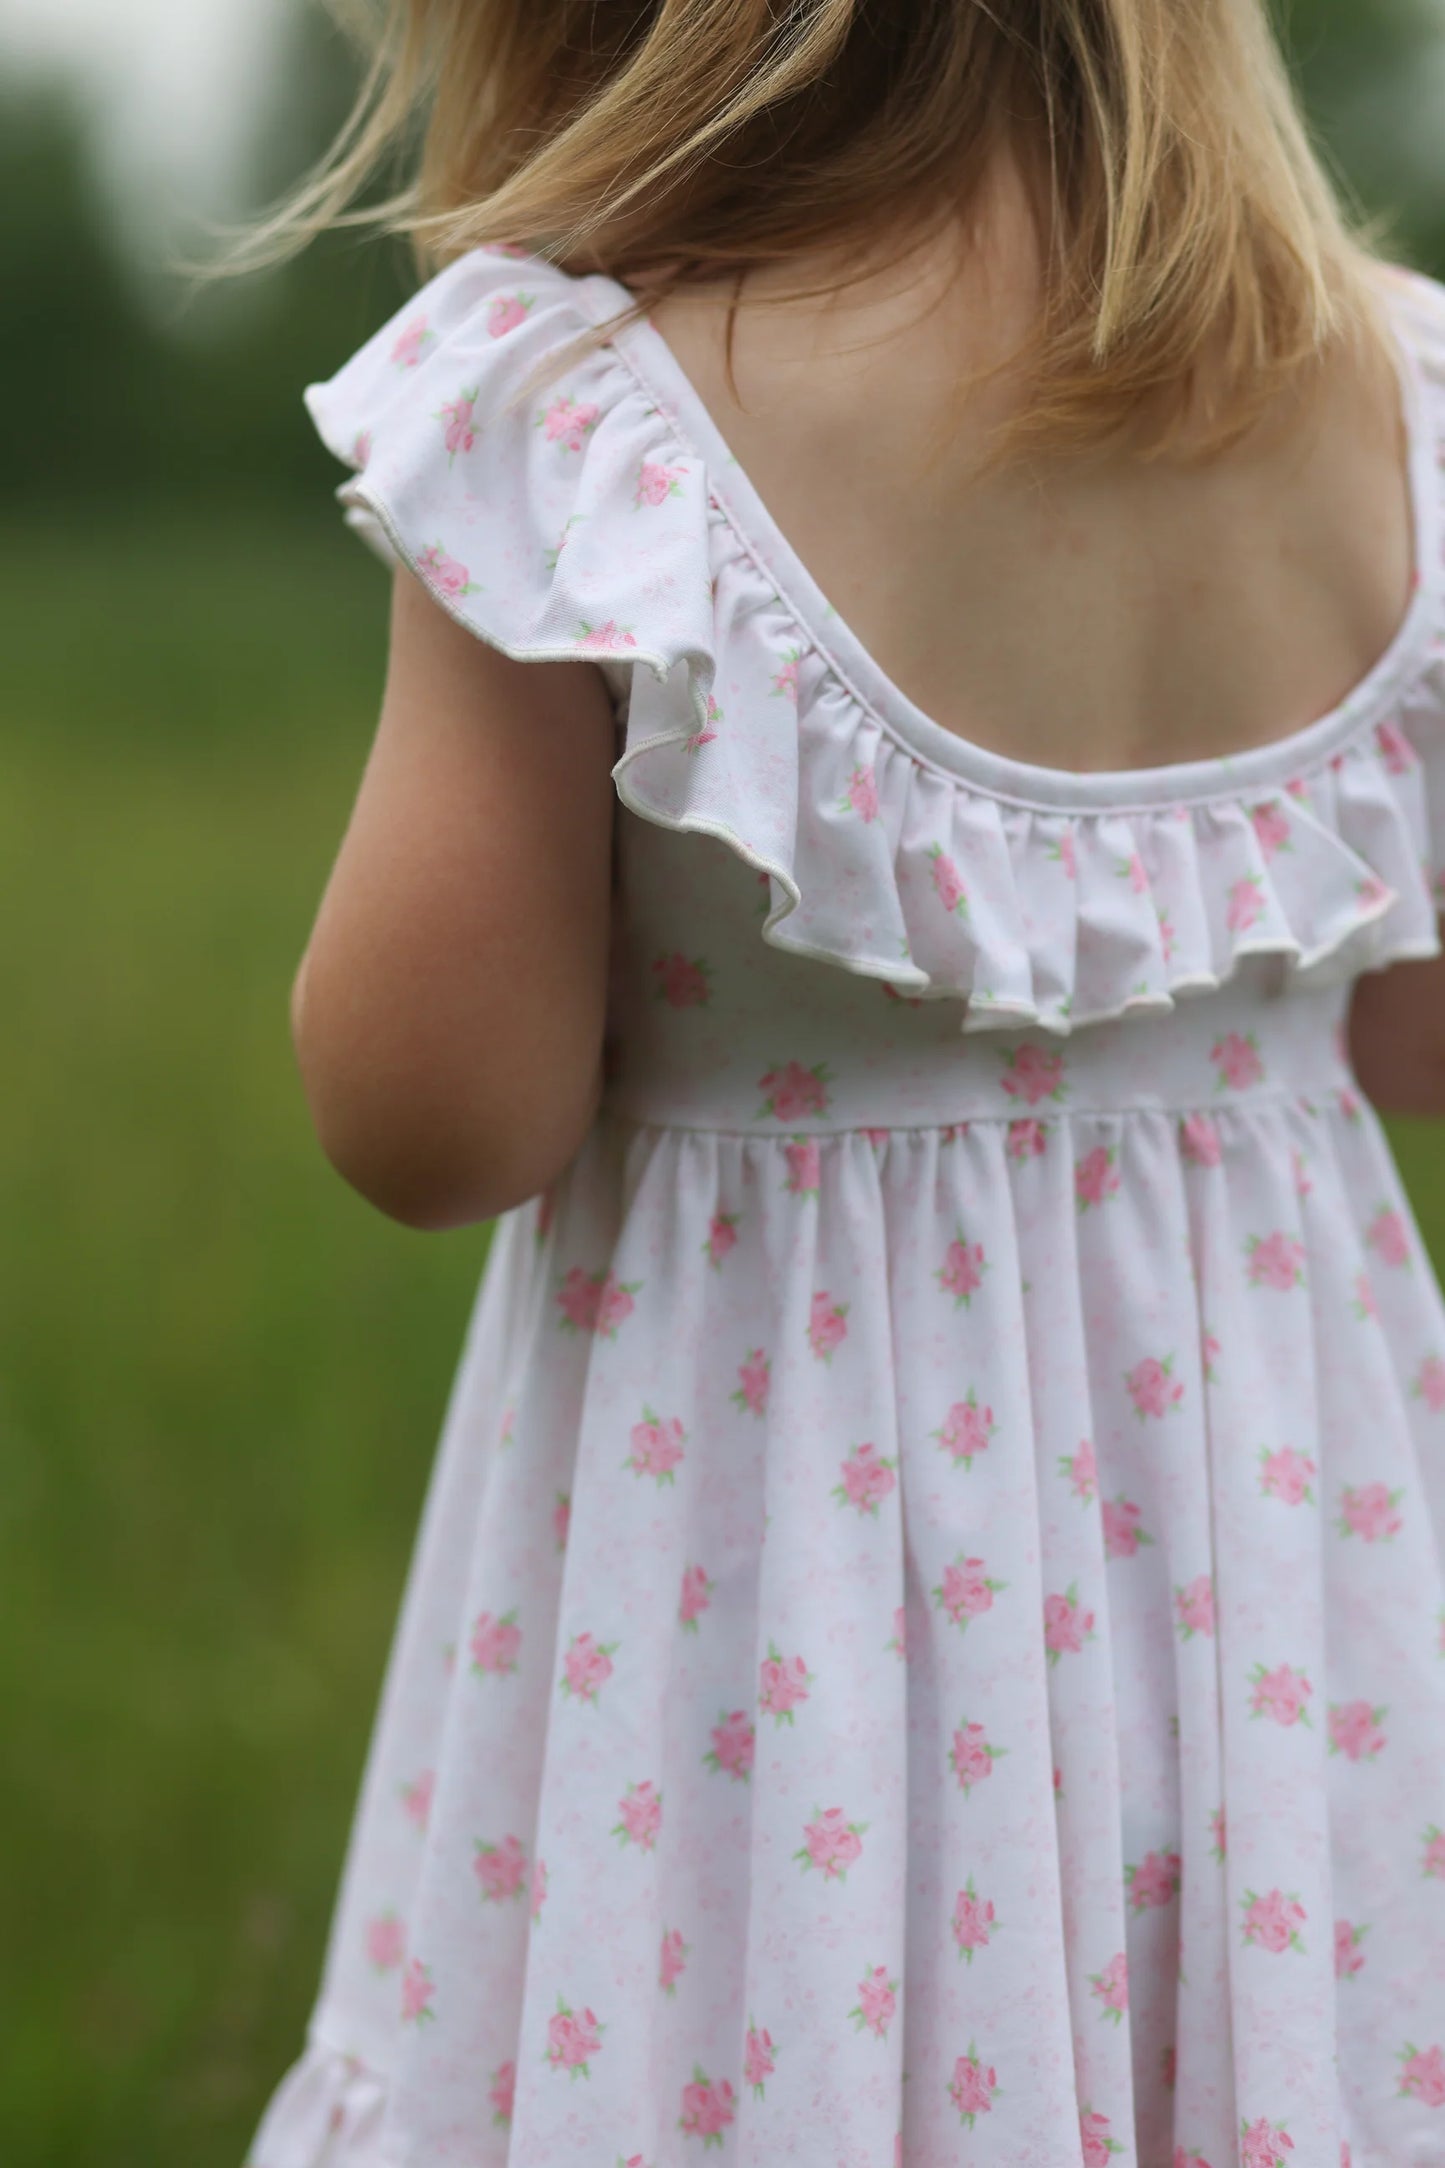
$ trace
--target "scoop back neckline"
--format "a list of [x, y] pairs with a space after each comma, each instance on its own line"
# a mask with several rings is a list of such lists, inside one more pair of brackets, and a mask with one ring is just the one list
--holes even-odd
[[[1382, 280], [1407, 445], [1415, 575], [1409, 603], [1389, 645], [1339, 703], [1299, 730], [1233, 754], [1117, 770], [1075, 770], [1025, 762], [983, 746], [935, 721], [897, 685], [826, 597], [778, 524], [670, 345], [648, 316], [612, 332], [611, 346], [707, 468], [709, 492], [737, 535], [768, 575], [805, 641], [866, 706], [879, 726], [921, 762], [1001, 799], [1042, 810], [1170, 805], [1282, 789], [1286, 782], [1319, 766], [1371, 721], [1383, 721], [1401, 689], [1422, 669], [1435, 627], [1442, 580], [1441, 514], [1422, 366], [1403, 318], [1403, 289]], [[589, 314], [597, 324], [636, 306], [634, 295], [612, 278], [593, 273], [575, 281], [587, 294]]]

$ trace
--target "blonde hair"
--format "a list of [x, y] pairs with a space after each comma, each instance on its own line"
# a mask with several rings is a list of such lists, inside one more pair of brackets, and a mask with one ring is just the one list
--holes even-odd
[[[220, 267], [229, 271], [287, 259], [330, 226], [367, 225], [408, 236], [424, 273], [481, 244], [510, 242], [574, 272], [606, 272], [630, 289], [639, 317], [681, 285], [790, 263], [812, 250], [848, 260], [812, 294], [851, 284], [887, 249], [905, 255], [951, 221], [963, 235], [981, 227], [986, 178], [1000, 148], [1018, 149], [1040, 245], [1043, 300], [1021, 343], [966, 382], [1017, 371], [1024, 396], [998, 434], [989, 465], [1038, 451], [1081, 451], [1129, 430], [1143, 456], [1208, 457], [1229, 448], [1280, 402], [1295, 410], [1343, 345], [1384, 369], [1390, 348], [1373, 274], [1385, 220], [1363, 221], [1333, 184], [1298, 105], [1263, 0], [606, 0], [326, 0], [368, 57], [354, 110], [319, 165]], [[413, 168], [397, 190], [357, 207], [381, 170], [399, 155]], [[1207, 356], [1212, 393], [1190, 455], [1184, 442]]]

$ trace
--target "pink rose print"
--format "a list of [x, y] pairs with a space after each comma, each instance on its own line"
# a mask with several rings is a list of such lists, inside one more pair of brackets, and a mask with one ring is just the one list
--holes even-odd
[[403, 1977], [401, 1989], [401, 2015], [403, 2022], [415, 2022], [419, 2024], [434, 2019], [436, 2014], [432, 2004], [435, 1993], [435, 1985], [429, 1967], [413, 1956], [408, 1963]]
[[660, 506], [670, 496], [680, 497], [683, 493], [681, 485], [687, 471], [685, 465], [671, 466], [645, 459], [641, 462], [634, 498], [635, 508]]
[[772, 693], [776, 696], [781, 696], [796, 703], [799, 691], [799, 672], [801, 660], [801, 649], [791, 648], [784, 651], [784, 659], [779, 669], [772, 674]]
[[[695, 754], [705, 745], [714, 741], [718, 735], [716, 725], [723, 720], [723, 713], [714, 696], [710, 692], [705, 699], [703, 728], [688, 736], [684, 742], [685, 750], [690, 754]], [[761, 877], [764, 883], [769, 882], [769, 877], [765, 872]]]
[[1058, 1472], [1068, 1481], [1075, 1496], [1085, 1503], [1093, 1501], [1097, 1494], [1097, 1462], [1094, 1447], [1089, 1440], [1081, 1442], [1075, 1454], [1058, 1456]]
[[484, 1901], [502, 1902], [522, 1894], [526, 1880], [526, 1860], [523, 1846], [515, 1835], [507, 1835], [498, 1845], [477, 1840], [474, 1845], [473, 1869]]
[[600, 408], [595, 402], [576, 402], [566, 395], [558, 395], [537, 418], [537, 426], [541, 427], [548, 442], [560, 444], [565, 450], [580, 451], [585, 437], [594, 430], [600, 418]]
[[744, 2075], [756, 2099], [765, 2098], [765, 2080], [775, 2070], [775, 2048], [769, 2032], [765, 2029], [760, 2030], [750, 2018], [745, 2044]]
[[896, 1459], [880, 1456], [874, 1444], [866, 1443], [854, 1447], [842, 1465], [840, 1482], [833, 1487], [831, 1494], [840, 1504], [853, 1505], [862, 1514], [877, 1518], [880, 1501], [890, 1494], [896, 1485]]
[[491, 2076], [487, 2100], [493, 2109], [493, 2125], [509, 2126], [512, 2119], [515, 2100], [516, 2068], [514, 2061], [507, 2061], [497, 2067]]
[[1202, 1363], [1203, 1375], [1207, 1383], [1217, 1383], [1217, 1373], [1216, 1366], [1221, 1353], [1221, 1343], [1212, 1332], [1206, 1331], [1202, 1343]]
[[1372, 1283], [1367, 1273], [1362, 1271], [1356, 1277], [1356, 1294], [1354, 1306], [1357, 1317], [1363, 1322], [1379, 1320], [1379, 1308]]
[[1127, 859], [1117, 861], [1115, 867], [1115, 878], [1128, 880], [1133, 893], [1137, 895], [1148, 893], [1149, 884], [1147, 874], [1141, 855], [1136, 851]]
[[696, 1633], [698, 1629], [698, 1619], [710, 1606], [713, 1585], [702, 1566], [694, 1565], [686, 1568], [683, 1573], [678, 1617], [683, 1627]]
[[1047, 1125], [1035, 1117], [1019, 1117], [1008, 1123], [1006, 1149], [1010, 1157], [1020, 1161], [1045, 1154], [1047, 1143]]
[[678, 1930], [673, 1929], [664, 1932], [661, 1943], [659, 1965], [659, 1986], [665, 1992], [675, 1997], [677, 1981], [684, 1971], [689, 1948]]
[[1445, 1881], [1445, 1831], [1433, 1823], [1425, 1830], [1423, 1843], [1422, 1872], [1425, 1877]]
[[555, 1545], [559, 1551], [565, 1549], [570, 1528], [571, 1502], [569, 1493], [557, 1492], [552, 1514], [552, 1522]]
[[1375, 1482], [1357, 1488], [1345, 1487], [1341, 1495], [1341, 1511], [1337, 1525], [1342, 1536], [1357, 1534], [1369, 1543], [1392, 1540], [1404, 1524], [1397, 1509], [1404, 1494], [1402, 1489], [1390, 1490], [1383, 1482]]
[[661, 1824], [663, 1800], [651, 1779], [638, 1784], [628, 1784], [625, 1796], [618, 1801], [619, 1820], [610, 1833], [619, 1837], [624, 1845], [635, 1844], [643, 1851], [653, 1851]]
[[1141, 1359], [1125, 1376], [1125, 1384], [1137, 1415], [1142, 1419], [1151, 1417], [1160, 1418], [1179, 1404], [1183, 1397], [1184, 1389], [1182, 1382], [1174, 1382], [1172, 1375], [1173, 1355], [1160, 1360], [1153, 1358]]
[[576, 2014], [559, 1994], [556, 2010], [549, 2021], [545, 2060], [556, 2070], [566, 2069], [570, 2077], [590, 2077], [590, 2057], [600, 2051], [602, 2027], [589, 2007]]
[[1345, 1703], [1330, 1703], [1328, 1714], [1329, 1751], [1342, 1753], [1351, 1762], [1375, 1758], [1387, 1744], [1387, 1737], [1380, 1727], [1388, 1711], [1384, 1705], [1373, 1706], [1362, 1699]]
[[761, 1417], [766, 1408], [770, 1384], [770, 1361], [763, 1349], [758, 1348], [751, 1351], [738, 1369], [739, 1383], [729, 1397], [742, 1410]]
[[942, 1584], [931, 1590], [935, 1603], [944, 1610], [951, 1622], [965, 1630], [969, 1621], [992, 1608], [995, 1594], [1007, 1588], [1007, 1583], [987, 1576], [983, 1559], [960, 1555], [953, 1563], [944, 1567]]
[[1077, 876], [1077, 861], [1074, 831], [1071, 824], [1065, 828], [1059, 838], [1049, 846], [1047, 854], [1050, 860], [1061, 864], [1067, 878], [1073, 881]]
[[824, 1113], [829, 1104], [827, 1063], [821, 1061], [807, 1068], [794, 1059], [765, 1072], [758, 1081], [758, 1088], [765, 1094], [759, 1114], [768, 1114], [782, 1122], [792, 1122], [800, 1117]]
[[1293, 2150], [1293, 2140], [1282, 2125], [1273, 2125], [1265, 2118], [1259, 2118], [1252, 2125], [1241, 2119], [1240, 2168], [1288, 2168], [1286, 2154]]
[[639, 1477], [652, 1476], [660, 1487], [664, 1484], [675, 1484], [675, 1470], [685, 1457], [683, 1449], [687, 1435], [677, 1417], [660, 1418], [651, 1407], [644, 1405], [640, 1422], [632, 1426], [630, 1433], [630, 1451], [620, 1466], [633, 1471]]
[[1093, 1205], [1099, 1205], [1119, 1192], [1121, 1179], [1115, 1165], [1117, 1150], [1100, 1145], [1095, 1147], [1075, 1166], [1075, 1187], [1079, 1209], [1084, 1210]]
[[898, 1981], [889, 1978], [887, 1966], [882, 1965], [866, 1969], [858, 1985], [859, 2002], [849, 2013], [857, 2031], [870, 2030], [876, 2038], [884, 2040], [896, 2012]]
[[1292, 1148], [1291, 1157], [1296, 1193], [1301, 1200], [1307, 1198], [1313, 1191], [1314, 1183], [1308, 1172], [1308, 1163], [1305, 1155], [1296, 1148]]
[[1260, 1896], [1248, 1889], [1241, 1900], [1244, 1909], [1243, 1940], [1273, 1954], [1280, 1954], [1289, 1949], [1303, 1952], [1305, 1946], [1298, 1931], [1307, 1919], [1305, 1908], [1295, 1899], [1275, 1888]]
[[580, 620], [576, 643], [585, 651], [610, 653], [637, 647], [636, 637], [631, 629], [621, 626], [612, 618], [595, 625], [590, 624], [585, 620]]
[[974, 2043], [970, 2042], [967, 2053], [958, 2055], [947, 2091], [964, 2125], [972, 2131], [979, 2114], [990, 2112], [998, 2089], [994, 2067], [981, 2063]]
[[1177, 944], [1177, 932], [1167, 909], [1159, 909], [1157, 913], [1157, 921], [1163, 957], [1166, 965], [1172, 964]]
[[1253, 1034], [1230, 1033], [1217, 1042], [1211, 1050], [1209, 1058], [1218, 1071], [1217, 1089], [1244, 1090], [1262, 1081], [1265, 1072]]
[[873, 1126], [864, 1127], [863, 1133], [875, 1151], [882, 1151], [889, 1141], [891, 1132], [886, 1128]]
[[1395, 776], [1407, 773], [1417, 764], [1418, 758], [1413, 746], [1397, 723], [1386, 719], [1377, 726], [1375, 735], [1387, 772]]
[[1180, 1891], [1182, 1876], [1182, 1859], [1180, 1853], [1149, 1851], [1140, 1862], [1127, 1864], [1125, 1868], [1125, 1882], [1131, 1907], [1135, 1913], [1164, 1906]]
[[435, 1773], [431, 1770], [423, 1770], [414, 1781], [401, 1787], [401, 1798], [404, 1811], [420, 1830], [426, 1829], [434, 1794]]
[[1250, 816], [1256, 836], [1267, 858], [1274, 856], [1277, 852], [1289, 848], [1292, 825], [1288, 815], [1279, 800], [1263, 802], [1252, 808]]
[[1214, 1596], [1212, 1578], [1206, 1574], [1198, 1576], [1188, 1584], [1174, 1588], [1175, 1626], [1186, 1643], [1196, 1634], [1212, 1636], [1215, 1629]]
[[593, 1332], [600, 1338], [615, 1339], [620, 1326], [634, 1310], [634, 1297], [643, 1283], [619, 1283], [609, 1267], [590, 1274], [575, 1265], [566, 1273], [555, 1298], [562, 1315], [559, 1322], [564, 1330]]
[[1008, 1750], [993, 1746], [986, 1739], [984, 1726], [963, 1718], [953, 1735], [950, 1760], [960, 1787], [966, 1797], [974, 1785], [991, 1776], [993, 1764]]
[[1382, 1205], [1371, 1222], [1366, 1234], [1366, 1241], [1386, 1266], [1396, 1268], [1409, 1266], [1411, 1252], [1408, 1232], [1403, 1214], [1387, 1205]]
[[1211, 1854], [1217, 1862], [1223, 1863], [1227, 1855], [1227, 1821], [1225, 1808], [1221, 1805], [1213, 1810], [1210, 1815], [1211, 1847]]
[[968, 903], [967, 892], [961, 873], [951, 856], [945, 852], [941, 844], [933, 843], [928, 853], [932, 866], [932, 881], [935, 893], [946, 911], [964, 919], [968, 917]]
[[979, 1898], [971, 1874], [962, 1889], [957, 1893], [951, 1921], [952, 1932], [959, 1956], [972, 1965], [975, 1950], [987, 1947], [997, 1927], [993, 1902]]
[[857, 814], [866, 825], [879, 817], [880, 803], [874, 766], [870, 763], [855, 766], [851, 772], [847, 791], [839, 804], [839, 810], [844, 813], [851, 811]]
[[530, 1916], [534, 1923], [540, 1920], [547, 1893], [547, 1869], [544, 1861], [539, 1857], [534, 1859], [530, 1880]]
[[819, 1359], [827, 1361], [847, 1334], [846, 1319], [849, 1305], [834, 1302], [827, 1291], [818, 1291], [812, 1296], [807, 1334], [811, 1349]]
[[435, 334], [430, 330], [424, 314], [413, 319], [401, 333], [392, 350], [391, 360], [394, 365], [404, 368], [413, 368], [419, 365], [424, 348], [434, 340]]
[[370, 461], [372, 446], [372, 433], [368, 430], [361, 430], [357, 435], [352, 446], [352, 464], [359, 469], [364, 469]]
[[906, 1609], [901, 1606], [894, 1610], [894, 1637], [885, 1645], [888, 1652], [897, 1654], [900, 1660], [907, 1661]]
[[1116, 1499], [1102, 1502], [1101, 1515], [1106, 1553], [1109, 1558], [1133, 1557], [1141, 1546], [1153, 1543], [1154, 1539], [1140, 1527], [1141, 1507], [1120, 1494]]
[[1087, 2107], [1080, 2111], [1080, 2131], [1083, 2168], [1107, 2168], [1111, 2155], [1124, 2152], [1123, 2144], [1111, 2135], [1110, 2118]]
[[961, 1228], [946, 1249], [944, 1264], [935, 1270], [934, 1275], [944, 1290], [953, 1294], [956, 1307], [967, 1307], [982, 1283], [982, 1276], [988, 1265], [982, 1243], [969, 1244]]
[[503, 1675], [517, 1672], [521, 1633], [516, 1624], [516, 1609], [495, 1618], [490, 1612], [482, 1611], [475, 1622], [469, 1644], [473, 1668], [476, 1672]]
[[369, 1961], [380, 1973], [393, 1970], [402, 1964], [405, 1956], [406, 1935], [404, 1926], [394, 1913], [388, 1912], [369, 1920], [365, 1930], [365, 1950]]
[[821, 1156], [818, 1140], [812, 1136], [785, 1144], [784, 1151], [788, 1171], [783, 1186], [788, 1193], [799, 1195], [818, 1195], [820, 1190], [821, 1168]]
[[1126, 1954], [1119, 1952], [1100, 1973], [1089, 1975], [1093, 1991], [1101, 2005], [1100, 2015], [1119, 2025], [1128, 2009], [1128, 1967]]
[[760, 1705], [764, 1712], [772, 1715], [779, 1725], [785, 1722], [791, 1726], [795, 1707], [809, 1698], [809, 1690], [814, 1681], [800, 1654], [786, 1660], [775, 1643], [769, 1640], [767, 1656], [760, 1665]]
[[714, 2145], [721, 2149], [724, 2142], [722, 2132], [734, 2122], [734, 2089], [729, 2081], [711, 2082], [700, 2066], [694, 2065], [693, 2081], [683, 2087], [679, 2127], [686, 2135], [702, 2137], [704, 2149]]
[[1353, 1124], [1357, 1123], [1363, 1118], [1361, 1101], [1351, 1088], [1345, 1087], [1338, 1092], [1337, 1101], [1340, 1111], [1344, 1118]]
[[708, 1237], [702, 1246], [713, 1267], [720, 1267], [722, 1260], [736, 1245], [738, 1214], [714, 1214], [710, 1221]]
[[1245, 876], [1233, 883], [1228, 892], [1226, 923], [1231, 932], [1245, 932], [1251, 929], [1263, 914], [1264, 906], [1262, 884], [1257, 876]]
[[1053, 1594], [1046, 1596], [1044, 1606], [1044, 1635], [1048, 1659], [1051, 1665], [1056, 1664], [1064, 1653], [1081, 1653], [1084, 1640], [1093, 1638], [1094, 1612], [1081, 1610], [1077, 1584], [1073, 1583], [1063, 1595]]
[[651, 967], [655, 982], [654, 995], [675, 1009], [706, 1005], [710, 995], [709, 980], [712, 968], [702, 957], [687, 959], [678, 950], [656, 956]]
[[489, 335], [494, 339], [501, 337], [523, 322], [534, 303], [535, 297], [521, 293], [494, 296], [488, 306], [487, 325]]
[[1221, 1163], [1222, 1147], [1217, 1126], [1209, 1116], [1202, 1114], [1192, 1114], [1182, 1118], [1180, 1129], [1181, 1150], [1186, 1161], [1197, 1166], [1209, 1168], [1217, 1167]]
[[1265, 1237], [1250, 1237], [1246, 1246], [1248, 1261], [1248, 1278], [1251, 1285], [1285, 1291], [1305, 1284], [1303, 1265], [1305, 1254], [1303, 1244], [1280, 1231]]
[[1031, 1108], [1046, 1099], [1061, 1101], [1066, 1093], [1064, 1058], [1060, 1053], [1045, 1050], [1033, 1043], [1001, 1052], [1007, 1072], [1001, 1081], [1005, 1095], [1020, 1099]]
[[[1174, 2151], [1172, 2168], [1210, 2168], [1210, 2164], [1204, 2157], [1181, 2146], [1177, 2146]], [[1172, 2049], [1165, 2052], [1172, 2053]]]
[[581, 522], [586, 515], [574, 513], [565, 520], [555, 544], [542, 552], [547, 571], [554, 574], [557, 570], [561, 556], [571, 537], [572, 529]]
[[753, 1767], [755, 1748], [755, 1727], [744, 1711], [721, 1712], [717, 1725], [711, 1731], [712, 1748], [703, 1758], [705, 1764], [717, 1774], [727, 1773], [737, 1781], [748, 1781]]
[[444, 438], [450, 464], [458, 453], [470, 452], [474, 448], [476, 436], [473, 424], [474, 404], [478, 394], [475, 388], [470, 391], [463, 390], [455, 401], [445, 403], [434, 418], [445, 423]]
[[468, 568], [459, 561], [449, 556], [441, 544], [435, 543], [426, 546], [419, 552], [416, 562], [416, 570], [439, 594], [460, 599], [478, 591], [478, 584], [471, 581]]
[[940, 1428], [929, 1434], [940, 1440], [940, 1448], [950, 1454], [956, 1464], [970, 1470], [975, 1457], [986, 1449], [997, 1428], [991, 1407], [979, 1405], [975, 1390], [971, 1387], [964, 1401], [955, 1403], [949, 1410]]
[[613, 1672], [612, 1658], [618, 1643], [599, 1644], [590, 1631], [584, 1631], [572, 1637], [564, 1657], [563, 1675], [559, 1683], [562, 1692], [582, 1703], [595, 1703], [601, 1688]]
[[800, 1862], [804, 1873], [817, 1866], [826, 1881], [836, 1880], [845, 1881], [848, 1868], [856, 1863], [862, 1852], [861, 1838], [868, 1828], [866, 1823], [846, 1823], [843, 1808], [835, 1807], [825, 1810], [814, 1808], [814, 1820], [804, 1825], [804, 1843], [792, 1856]]
[[1413, 1395], [1424, 1400], [1431, 1413], [1445, 1412], [1445, 1360], [1436, 1354], [1425, 1358], [1412, 1386]]
[[1249, 1674], [1254, 1688], [1251, 1698], [1251, 1715], [1268, 1716], [1285, 1729], [1297, 1723], [1311, 1724], [1306, 1704], [1313, 1690], [1309, 1679], [1285, 1663], [1271, 1670], [1257, 1661]]
[[1349, 1979], [1363, 1968], [1366, 1961], [1358, 1946], [1369, 1929], [1365, 1926], [1355, 1926], [1345, 1918], [1335, 1921], [1334, 1937], [1335, 1975], [1337, 1979]]
[[1422, 2052], [1407, 2043], [1399, 2056], [1403, 2066], [1398, 2093], [1419, 2099], [1423, 2104], [1433, 2107], [1445, 2107], [1445, 2048], [1435, 2045]]
[[1288, 1446], [1274, 1451], [1261, 1446], [1258, 1457], [1261, 1465], [1260, 1486], [1262, 1494], [1274, 1497], [1287, 1504], [1314, 1503], [1314, 1495], [1309, 1484], [1318, 1471], [1312, 1459]]

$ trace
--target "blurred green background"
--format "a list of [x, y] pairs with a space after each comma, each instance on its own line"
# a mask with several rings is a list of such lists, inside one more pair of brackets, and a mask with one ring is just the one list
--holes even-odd
[[[0, 720], [0, 986], [14, 1073], [0, 1146], [0, 1561], [10, 1626], [0, 1645], [6, 1756], [0, 1810], [5, 1915], [0, 1941], [0, 2154], [19, 2168], [237, 2168], [267, 2094], [300, 2046], [395, 1603], [487, 1233], [418, 1237], [373, 1214], [328, 1171], [310, 1133], [289, 1050], [287, 991], [359, 778], [380, 694], [387, 581], [334, 513], [335, 468], [313, 441], [298, 399], [395, 306], [409, 278], [401, 249], [334, 238], [284, 273], [186, 302], [115, 212], [115, 179], [97, 169], [95, 102], [19, 65], [0, 89], [0, 644], [8, 690]], [[1398, 209], [1397, 255], [1445, 276], [1445, 16], [1434, 0], [1294, 0], [1286, 30], [1308, 103], [1340, 171], [1368, 205]], [[299, 5], [279, 21], [253, 120], [245, 187], [253, 206], [302, 169], [347, 103], [352, 60], [325, 23]], [[1445, 1259], [1445, 1170], [1435, 1132], [1399, 1124], [1396, 1141], [1436, 1258]]]

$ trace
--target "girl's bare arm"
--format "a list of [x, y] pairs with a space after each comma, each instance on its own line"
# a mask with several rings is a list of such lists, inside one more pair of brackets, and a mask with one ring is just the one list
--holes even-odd
[[1433, 1116], [1445, 1115], [1445, 957], [1422, 962], [1406, 961], [1361, 977], [1355, 992], [1350, 1019], [1351, 1054], [1356, 1072], [1367, 1097], [1382, 1113]]

